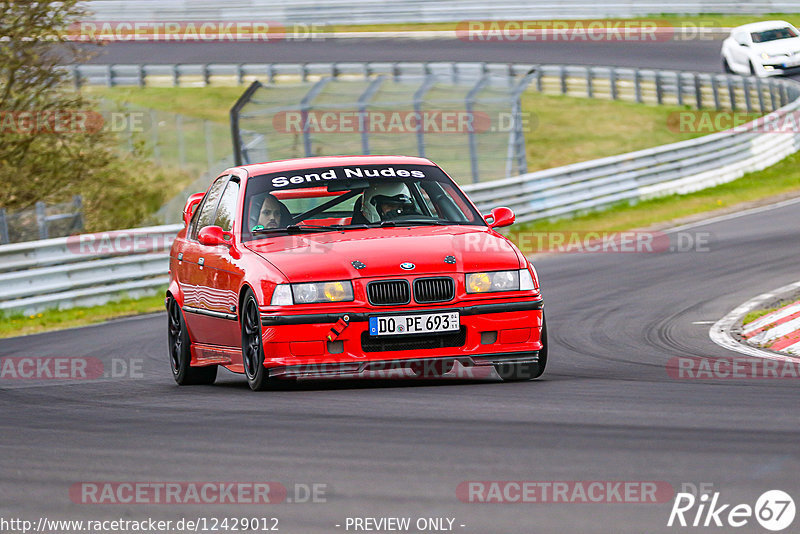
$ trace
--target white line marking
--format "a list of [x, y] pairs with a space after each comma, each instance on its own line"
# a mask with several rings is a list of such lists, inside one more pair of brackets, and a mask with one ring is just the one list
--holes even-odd
[[726, 349], [761, 358], [782, 361], [790, 361], [800, 363], [800, 358], [784, 356], [739, 343], [731, 335], [730, 331], [739, 319], [753, 309], [783, 294], [797, 291], [800, 287], [799, 281], [757, 296], [740, 305], [716, 322], [709, 330], [709, 336], [714, 343]]

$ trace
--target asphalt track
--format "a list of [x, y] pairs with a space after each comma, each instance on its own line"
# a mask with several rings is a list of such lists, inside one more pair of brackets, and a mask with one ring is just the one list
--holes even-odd
[[[242, 377], [222, 371], [216, 386], [176, 388], [166, 360], [166, 317], [163, 313], [84, 328], [0, 341], [0, 356], [83, 356], [139, 362], [143, 373], [137, 378], [88, 381], [0, 381], [0, 517], [84, 519], [214, 517], [279, 517], [281, 533], [343, 532], [347, 516], [455, 517], [454, 531], [467, 533], [600, 532], [622, 533], [700, 531], [666, 527], [672, 501], [656, 504], [477, 504], [458, 501], [457, 484], [472, 480], [589, 481], [667, 481], [678, 491], [683, 483], [711, 483], [724, 503], [752, 505], [765, 490], [781, 489], [800, 500], [800, 466], [797, 380], [675, 380], [666, 372], [669, 359], [681, 356], [733, 356], [709, 340], [709, 325], [750, 297], [797, 280], [800, 222], [797, 204], [686, 228], [684, 235], [708, 240], [708, 249], [694, 252], [577, 254], [542, 257], [536, 263], [544, 288], [551, 346], [549, 367], [543, 379], [529, 383], [441, 382], [434, 383], [354, 382], [315, 383], [277, 392], [251, 393]], [[327, 502], [266, 505], [87, 505], [70, 501], [69, 486], [84, 481], [277, 481], [285, 484], [327, 484]], [[716, 66], [687, 51], [684, 69]], [[639, 64], [666, 67], [677, 58], [643, 58]], [[386, 50], [352, 50], [348, 59], [385, 54]], [[753, 519], [738, 532], [764, 532]], [[535, 61], [524, 54], [506, 54], [509, 61]], [[138, 54], [139, 44], [125, 52], [110, 48], [109, 54]], [[280, 61], [299, 60], [301, 52], [284, 54]], [[397, 57], [412, 53], [395, 44]], [[537, 61], [559, 61], [542, 53]], [[165, 51], [157, 60], [173, 61]]]

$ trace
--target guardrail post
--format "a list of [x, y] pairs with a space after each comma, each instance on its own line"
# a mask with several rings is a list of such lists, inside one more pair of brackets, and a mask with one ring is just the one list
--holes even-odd
[[715, 109], [718, 111], [721, 110], [721, 105], [719, 92], [718, 81], [716, 76], [712, 74], [711, 77], [711, 86]]
[[6, 216], [6, 212], [5, 208], [0, 208], [0, 244], [6, 244], [10, 242], [9, 236], [8, 225]]
[[684, 105], [683, 87], [682, 80], [682, 72], [676, 72], [676, 92], [678, 104], [680, 106]]
[[35, 205], [35, 210], [38, 229], [39, 235], [39, 239], [48, 239], [48, 229], [46, 215], [46, 204], [42, 201], [38, 201]]
[[634, 83], [635, 99], [637, 103], [643, 103], [643, 100], [641, 86], [641, 75], [638, 68], [634, 70]]
[[745, 76], [742, 80], [744, 96], [745, 100], [746, 112], [751, 113], [753, 112], [751, 95], [750, 94], [750, 86], [749, 79]]
[[561, 92], [563, 95], [567, 95], [567, 75], [566, 68], [563, 64], [559, 68], [559, 72]]
[[172, 78], [173, 86], [177, 88], [180, 84], [180, 79], [179, 64], [174, 64], [172, 70]]
[[81, 232], [83, 229], [82, 202], [82, 195], [73, 195], [73, 206], [75, 211], [75, 215], [73, 221], [72, 230], [75, 232]]
[[202, 69], [204, 84], [206, 87], [210, 85], [210, 72], [208, 64], [202, 64]]
[[696, 109], [702, 109], [703, 106], [701, 86], [698, 73], [694, 73], [693, 78], [695, 96], [696, 104]]
[[424, 126], [422, 119], [422, 104], [424, 96], [436, 82], [436, 76], [429, 74], [421, 86], [415, 92], [413, 96], [413, 106], [418, 119], [417, 124], [417, 129], [416, 133], [418, 154], [421, 157], [425, 157]]
[[145, 87], [145, 69], [144, 65], [140, 64], [139, 66], [138, 64], [138, 83], [139, 87]]
[[764, 99], [763, 92], [763, 84], [760, 78], [756, 78], [756, 87], [758, 98], [760, 113], [765, 114], [766, 112]]
[[71, 66], [71, 70], [73, 78], [73, 85], [75, 90], [79, 90], [81, 87], [81, 77], [79, 67], [78, 65]]
[[660, 71], [655, 71], [655, 83], [657, 103], [660, 105], [663, 104], [663, 96], [664, 96], [663, 92], [662, 79]]
[[536, 89], [539, 93], [543, 92], [543, 71], [538, 65], [536, 68]]
[[609, 76], [610, 90], [612, 100], [618, 100], [617, 81], [617, 73], [615, 67], [611, 67], [609, 72]]
[[113, 65], [109, 64], [107, 67], [106, 78], [108, 87], [113, 87], [114, 83], [113, 78]]
[[735, 89], [732, 76], [726, 76], [726, 81], [731, 110], [736, 112], [737, 106]]
[[237, 85], [242, 85], [244, 82], [244, 71], [243, 66], [241, 63], [236, 65], [236, 73]]
[[593, 98], [593, 72], [591, 67], [586, 67], [586, 89], [588, 98]]
[[477, 154], [477, 142], [475, 136], [475, 123], [473, 110], [476, 96], [488, 82], [488, 76], [484, 75], [468, 93], [465, 100], [465, 106], [469, 120], [469, 127], [468, 136], [473, 184], [479, 182], [479, 172]]
[[775, 84], [773, 80], [770, 80], [768, 85], [769, 85], [770, 100], [771, 106], [771, 111], [777, 110], [776, 103], [775, 91], [776, 87]]

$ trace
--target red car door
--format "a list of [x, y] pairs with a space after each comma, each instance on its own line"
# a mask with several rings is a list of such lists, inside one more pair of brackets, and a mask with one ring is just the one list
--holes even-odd
[[[201, 296], [206, 318], [202, 321], [208, 326], [201, 334], [203, 343], [221, 346], [241, 348], [241, 334], [238, 321], [238, 290], [244, 271], [238, 263], [238, 252], [234, 245], [228, 246], [224, 245], [208, 246], [200, 244], [200, 251], [203, 262], [201, 269]], [[228, 182], [218, 204], [212, 224], [227, 232], [232, 232], [236, 218], [240, 187], [237, 177], [232, 177]]]

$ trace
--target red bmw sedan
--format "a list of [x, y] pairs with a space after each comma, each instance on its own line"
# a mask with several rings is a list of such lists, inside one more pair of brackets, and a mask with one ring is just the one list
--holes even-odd
[[170, 253], [170, 282], [167, 294], [169, 353], [174, 378], [179, 385], [214, 383], [219, 365], [245, 375], [252, 390], [264, 390], [290, 379], [369, 377], [462, 377], [526, 380], [541, 376], [547, 362], [547, 334], [538, 277], [534, 268], [516, 246], [494, 229], [513, 224], [515, 215], [509, 208], [497, 208], [484, 217], [448, 175], [428, 159], [396, 156], [314, 157], [227, 168], [205, 192], [190, 197], [184, 210], [185, 229], [178, 234]]

